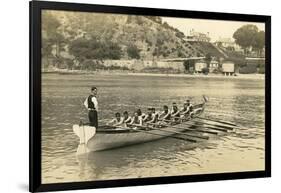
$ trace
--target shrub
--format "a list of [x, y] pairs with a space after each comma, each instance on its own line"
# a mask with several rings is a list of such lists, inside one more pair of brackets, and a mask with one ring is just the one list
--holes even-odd
[[241, 68], [240, 68], [239, 72], [242, 74], [247, 74], [256, 73], [257, 72], [257, 68], [254, 66], [245, 66]]
[[221, 70], [219, 69], [214, 69], [213, 72], [215, 74], [221, 73]]
[[129, 45], [127, 48], [127, 53], [130, 58], [140, 59], [140, 51], [137, 47], [136, 45]]
[[206, 67], [202, 69], [202, 73], [206, 75], [208, 75], [209, 71], [209, 68], [206, 68]]
[[265, 72], [265, 67], [264, 66], [259, 68], [259, 72], [260, 74], [264, 74]]

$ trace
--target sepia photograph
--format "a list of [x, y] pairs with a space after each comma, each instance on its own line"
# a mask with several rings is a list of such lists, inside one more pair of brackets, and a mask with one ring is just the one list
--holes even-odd
[[243, 172], [252, 171], [265, 171], [265, 93], [266, 54], [265, 39], [265, 23], [255, 22], [155, 16], [92, 12], [53, 10], [43, 9], [41, 21], [41, 74], [41, 178], [42, 184], [148, 178], [156, 177]]

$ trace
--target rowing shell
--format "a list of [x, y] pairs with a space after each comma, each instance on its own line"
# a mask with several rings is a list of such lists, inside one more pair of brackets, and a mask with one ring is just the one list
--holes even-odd
[[[134, 130], [131, 128], [114, 128], [110, 126], [100, 126], [97, 131], [96, 128], [86, 125], [73, 125], [73, 130], [76, 135], [80, 138], [80, 143], [77, 152], [79, 154], [87, 153], [91, 151], [100, 151], [110, 149], [138, 144], [156, 140], [174, 135], [175, 133], [172, 132], [168, 133], [166, 131], [157, 129], [152, 127], [148, 129], [142, 128], [138, 128]], [[186, 130], [187, 126], [182, 123], [179, 123], [175, 126], [181, 126], [184, 128], [177, 128], [166, 126], [164, 130], [168, 130], [177, 132], [182, 132]], [[197, 116], [203, 113], [205, 105], [205, 101], [204, 103], [193, 106], [194, 111]]]

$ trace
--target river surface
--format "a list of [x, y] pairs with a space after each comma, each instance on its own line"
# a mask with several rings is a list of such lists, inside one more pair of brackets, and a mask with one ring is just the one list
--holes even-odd
[[[117, 179], [196, 174], [264, 170], [265, 153], [264, 112], [264, 87], [264, 80], [248, 80], [216, 78], [167, 77], [145, 76], [115, 75], [73, 75], [43, 74], [42, 81], [42, 183], [72, 182]], [[165, 104], [171, 106], [172, 102], [181, 104], [189, 97], [194, 104], [201, 102], [203, 93], [208, 96], [209, 100], [203, 116], [233, 122], [244, 127], [234, 132], [214, 137], [206, 141], [195, 143], [169, 138], [138, 145], [106, 151], [91, 153], [87, 155], [76, 157], [76, 151], [79, 141], [78, 137], [72, 132], [72, 125], [77, 124], [81, 120], [87, 123], [87, 110], [83, 107], [83, 103], [92, 85], [98, 86], [99, 114], [99, 119], [107, 119], [113, 117], [115, 112], [122, 112], [126, 110], [132, 113], [134, 109], [139, 108], [145, 109], [150, 106], [159, 108]]]

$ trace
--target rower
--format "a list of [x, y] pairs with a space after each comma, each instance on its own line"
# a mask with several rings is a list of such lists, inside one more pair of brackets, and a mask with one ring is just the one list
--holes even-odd
[[179, 111], [177, 106], [175, 102], [174, 102], [172, 106], [171, 115], [174, 119], [174, 121], [179, 121], [180, 115], [180, 111]]
[[123, 122], [125, 127], [127, 127], [127, 124], [131, 122], [132, 118], [129, 116], [127, 111], [126, 110], [123, 114], [124, 118], [123, 116]]
[[189, 98], [187, 101], [186, 99], [186, 102], [189, 109], [192, 105], [193, 106], [190, 102]]
[[134, 125], [141, 126], [143, 125], [143, 121], [142, 116], [139, 116], [139, 111], [137, 111], [139, 110], [135, 111], [130, 123], [130, 124]]
[[155, 108], [151, 108], [152, 112], [152, 118], [149, 122], [148, 120], [147, 123], [156, 123], [157, 122], [159, 117], [159, 113], [157, 112], [156, 112]]
[[170, 120], [171, 118], [171, 114], [169, 110], [167, 105], [164, 105], [163, 108], [163, 112], [158, 116], [160, 117], [159, 120], [165, 122], [165, 120]]
[[191, 117], [191, 113], [193, 115], [194, 114], [193, 109], [194, 109], [192, 104], [191, 104], [189, 99], [187, 100], [186, 100], [188, 112], [187, 111], [186, 115], [189, 119]]
[[146, 115], [145, 113], [142, 113], [141, 109], [139, 109], [137, 110], [138, 116], [140, 116], [143, 120]]
[[183, 107], [180, 111], [181, 118], [185, 118], [188, 114], [190, 109], [189, 110], [188, 104], [186, 101], [183, 105]]
[[194, 117], [195, 114], [193, 106], [190, 106], [189, 115], [191, 118]]
[[143, 122], [148, 122], [152, 120], [153, 119], [153, 115], [152, 108], [148, 108], [148, 112], [145, 116], [144, 115]]
[[120, 126], [123, 122], [124, 117], [123, 119], [118, 111], [116, 114], [115, 112], [115, 118], [108, 122], [107, 125], [118, 126]]

